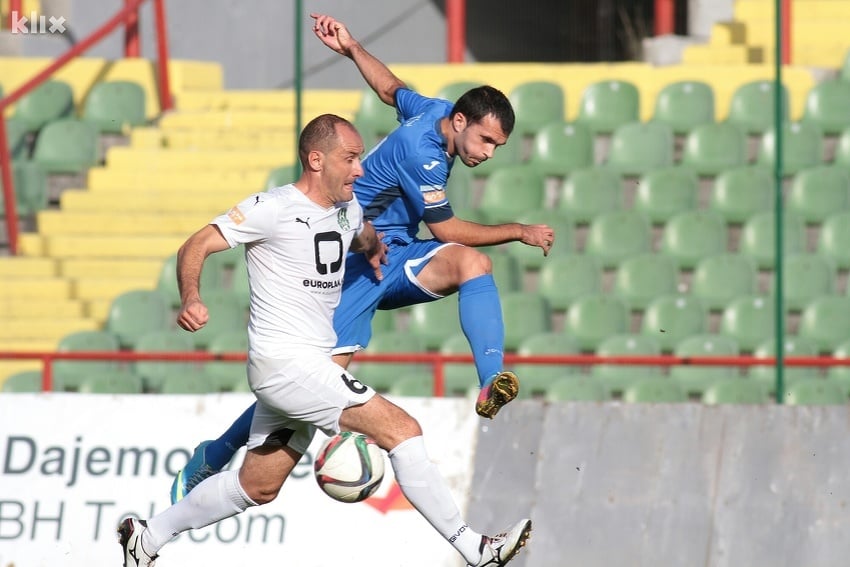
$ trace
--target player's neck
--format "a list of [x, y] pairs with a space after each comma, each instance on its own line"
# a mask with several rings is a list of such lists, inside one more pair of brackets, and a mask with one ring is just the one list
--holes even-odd
[[309, 200], [318, 206], [327, 209], [334, 207], [336, 203], [327, 197], [321, 189], [312, 185], [306, 180], [301, 178], [292, 185], [305, 196]]
[[446, 141], [446, 151], [449, 156], [453, 158], [456, 154], [454, 144], [454, 133], [452, 129], [451, 121], [449, 117], [443, 117], [439, 123], [440, 131], [443, 137]]

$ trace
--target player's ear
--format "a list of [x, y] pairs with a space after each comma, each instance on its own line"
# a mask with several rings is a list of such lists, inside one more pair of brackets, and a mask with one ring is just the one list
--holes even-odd
[[457, 112], [452, 115], [452, 126], [455, 132], [462, 132], [466, 128], [467, 124], [467, 118], [461, 112]]
[[315, 171], [319, 171], [323, 169], [323, 164], [324, 156], [323, 152], [316, 150], [311, 150], [308, 155], [308, 163], [311, 169]]

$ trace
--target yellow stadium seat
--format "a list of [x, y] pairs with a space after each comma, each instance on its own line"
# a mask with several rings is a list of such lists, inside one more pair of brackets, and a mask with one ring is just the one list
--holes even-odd
[[148, 278], [150, 282], [155, 280], [160, 268], [161, 259], [118, 259], [114, 258], [104, 259], [76, 258], [54, 260], [59, 264], [59, 274], [64, 277], [73, 278], [88, 276], [104, 276]]

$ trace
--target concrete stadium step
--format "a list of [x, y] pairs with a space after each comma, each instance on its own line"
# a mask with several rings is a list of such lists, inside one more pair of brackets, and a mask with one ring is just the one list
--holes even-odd
[[[181, 111], [224, 110], [270, 110], [295, 111], [295, 91], [291, 89], [276, 89], [274, 90], [254, 90], [186, 91], [177, 96], [177, 108]], [[355, 110], [360, 102], [362, 91], [358, 89], [307, 89], [302, 91], [302, 109], [308, 112], [340, 112], [344, 109]]]
[[88, 317], [100, 325], [104, 325], [108, 317], [112, 302], [114, 298], [95, 298], [87, 301], [87, 313]]
[[55, 276], [58, 272], [57, 262], [53, 259], [49, 258], [37, 258], [15, 257], [11, 256], [9, 257], [0, 257], [0, 277], [4, 278], [13, 277], [50, 277]]
[[[0, 351], [11, 352], [51, 352], [56, 350], [59, 341], [48, 339], [41, 339], [37, 340], [31, 339], [0, 339]], [[0, 365], [10, 361], [0, 361]]]
[[208, 223], [210, 219], [209, 214], [192, 212], [175, 214], [151, 213], [139, 213], [131, 212], [119, 214], [112, 212], [75, 212], [56, 210], [48, 210], [37, 213], [37, 224], [40, 235], [49, 236], [64, 234], [131, 235], [181, 235], [187, 237]]
[[76, 278], [72, 281], [75, 298], [86, 301], [97, 299], [102, 300], [111, 300], [125, 292], [140, 289], [153, 289], [156, 284], [156, 278], [138, 277], [87, 277], [83, 278]]
[[186, 236], [109, 236], [75, 235], [42, 236], [37, 234], [27, 233], [20, 238], [20, 248], [23, 255], [30, 256], [45, 256], [57, 258], [80, 258], [103, 259], [108, 258], [125, 259], [129, 258], [162, 259], [174, 254], [185, 240]]
[[153, 282], [157, 278], [162, 268], [163, 260], [157, 259], [90, 259], [68, 258], [54, 261], [59, 264], [58, 271], [61, 276], [68, 278], [99, 277], [109, 276], [116, 277], [125, 277], [148, 278]]
[[130, 147], [140, 149], [154, 149], [229, 150], [256, 150], [275, 149], [287, 155], [296, 155], [296, 137], [294, 129], [254, 130], [175, 130], [171, 131], [151, 128], [137, 128], [132, 131], [130, 138]]
[[5, 296], [3, 301], [0, 301], [0, 317], [4, 320], [34, 317], [40, 318], [53, 316], [63, 318], [74, 318], [86, 316], [86, 304], [76, 299], [41, 297], [24, 297], [16, 295]]
[[101, 195], [83, 192], [64, 192], [60, 200], [62, 211], [118, 211], [131, 210], [141, 213], [161, 213], [178, 212], [190, 210], [194, 213], [206, 212], [212, 217], [227, 210], [250, 194], [250, 191], [234, 190], [232, 192], [212, 193], [201, 196], [195, 193], [132, 193], [125, 195], [118, 193], [110, 193]]
[[94, 330], [98, 328], [97, 323], [91, 319], [79, 317], [50, 317], [36, 318], [32, 317], [19, 319], [8, 319], [0, 328], [0, 339], [19, 339], [58, 340], [70, 333], [83, 330]]
[[[255, 168], [241, 168], [237, 170], [216, 167], [209, 171], [132, 171], [98, 167], [90, 169], [88, 173], [87, 187], [90, 192], [99, 191], [119, 191], [125, 194], [129, 191], [143, 190], [147, 192], [156, 190], [189, 191], [201, 190], [207, 192], [222, 190], [237, 190], [249, 192], [263, 189], [267, 177], [271, 168], [265, 167]], [[288, 160], [282, 159], [275, 167], [288, 164]]]
[[72, 298], [72, 287], [69, 281], [56, 277], [34, 276], [24, 276], [20, 277], [10, 277], [0, 279], [0, 297], [4, 302], [46, 298], [67, 300]]
[[[168, 131], [177, 130], [188, 130], [195, 131], [227, 129], [232, 130], [283, 130], [294, 134], [295, 128], [295, 113], [291, 110], [211, 110], [207, 111], [178, 111], [163, 115], [157, 124], [160, 129]], [[302, 110], [301, 124], [304, 125], [318, 114], [331, 112], [349, 120], [353, 119], [356, 107], [351, 109], [337, 108], [324, 108], [318, 111], [314, 110]]]
[[106, 165], [109, 169], [140, 171], [172, 170], [187, 171], [198, 169], [222, 168], [257, 169], [265, 168], [269, 170], [292, 160], [292, 155], [276, 150], [248, 151], [250, 150], [232, 151], [223, 150], [211, 151], [175, 150], [149, 150], [115, 146], [108, 150], [106, 157]]

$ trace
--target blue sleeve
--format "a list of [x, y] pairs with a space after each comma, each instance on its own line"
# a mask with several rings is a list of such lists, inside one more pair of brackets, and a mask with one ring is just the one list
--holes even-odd
[[411, 156], [401, 163], [398, 168], [399, 180], [402, 190], [413, 202], [418, 203], [423, 207], [422, 220], [427, 223], [441, 222], [453, 216], [446, 192], [446, 185], [449, 173], [447, 165], [444, 160], [431, 159], [427, 156]]
[[435, 100], [421, 95], [407, 88], [399, 88], [395, 94], [395, 103], [400, 123], [425, 111], [430, 103]]

